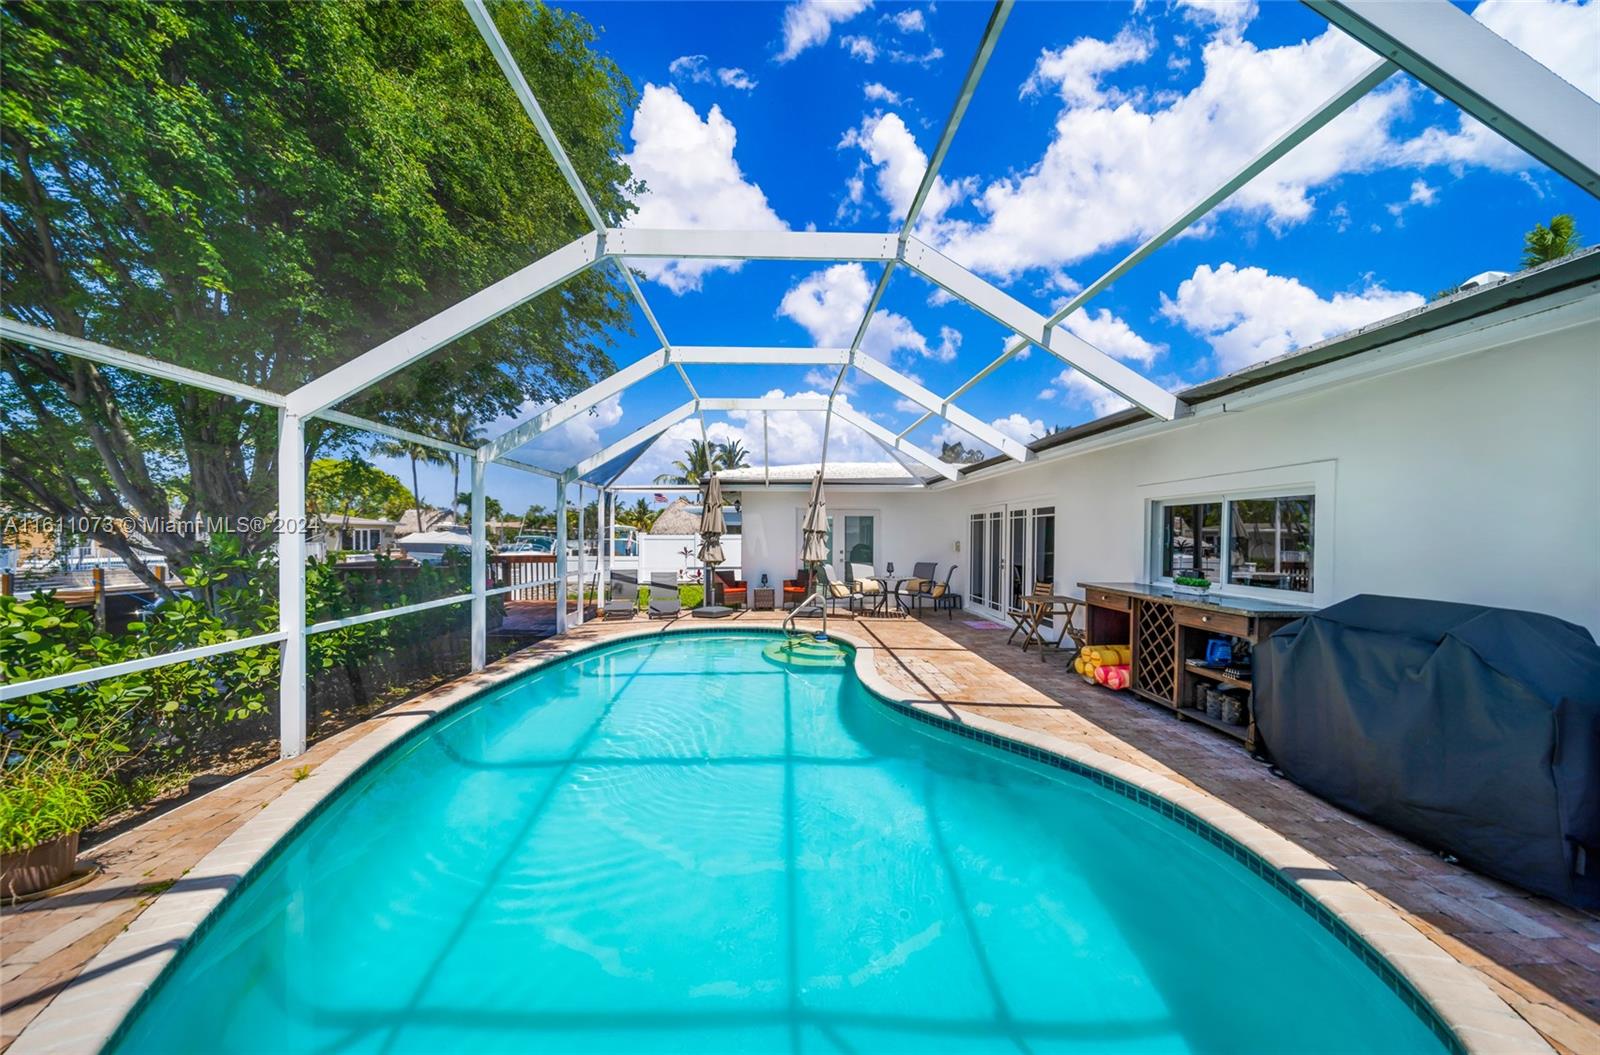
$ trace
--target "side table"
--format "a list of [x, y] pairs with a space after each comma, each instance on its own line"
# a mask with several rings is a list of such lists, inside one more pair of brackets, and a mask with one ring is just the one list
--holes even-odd
[[770, 611], [775, 609], [775, 602], [776, 592], [775, 588], [758, 588], [753, 589], [753, 599], [752, 610]]

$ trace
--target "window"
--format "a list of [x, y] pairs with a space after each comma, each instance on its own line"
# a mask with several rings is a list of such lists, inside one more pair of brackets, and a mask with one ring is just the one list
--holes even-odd
[[1244, 588], [1313, 594], [1315, 495], [1302, 493], [1285, 495], [1222, 497], [1157, 503], [1156, 512], [1159, 546], [1159, 577], [1199, 575], [1216, 582]]
[[1312, 593], [1312, 527], [1314, 497], [1310, 495], [1229, 501], [1230, 536], [1228, 581], [1241, 585]]
[[382, 540], [382, 532], [378, 529], [362, 528], [346, 529], [342, 532], [342, 550], [359, 552], [374, 551], [380, 548]]
[[[1055, 581], [1055, 510], [1053, 506], [1036, 508], [1032, 509], [1033, 525], [1033, 565], [1035, 581]], [[1057, 588], [1057, 593], [1066, 592]]]
[[1166, 503], [1161, 507], [1162, 541], [1161, 573], [1163, 577], [1186, 576], [1200, 576], [1220, 582], [1221, 526], [1221, 502]]

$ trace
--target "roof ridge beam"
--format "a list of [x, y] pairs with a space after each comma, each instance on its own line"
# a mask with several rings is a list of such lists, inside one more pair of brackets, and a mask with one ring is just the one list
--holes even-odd
[[288, 396], [286, 406], [289, 412], [306, 417], [349, 398], [399, 370], [484, 325], [592, 266], [600, 257], [599, 236], [592, 233], [580, 237], [493, 284], [461, 300], [385, 342], [296, 389]]
[[605, 400], [664, 368], [667, 364], [667, 350], [663, 348], [609, 375], [570, 398], [546, 409], [527, 421], [512, 428], [490, 442], [489, 459], [493, 461], [596, 406]]
[[609, 256], [635, 258], [759, 260], [882, 261], [895, 260], [898, 251], [894, 234], [838, 231], [755, 231], [695, 229], [609, 228], [604, 231], [604, 253]]
[[848, 362], [850, 350], [846, 348], [835, 348], [756, 346], [685, 346], [673, 346], [668, 352], [669, 361], [673, 363], [696, 364], [777, 366], [782, 365], [838, 365]]
[[827, 397], [805, 395], [780, 397], [706, 397], [699, 401], [701, 410], [715, 412], [775, 412], [780, 411], [823, 412], [827, 410]]

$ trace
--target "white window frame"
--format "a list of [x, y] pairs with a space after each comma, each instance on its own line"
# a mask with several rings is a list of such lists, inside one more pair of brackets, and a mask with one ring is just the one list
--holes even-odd
[[1173, 585], [1171, 577], [1162, 573], [1162, 551], [1164, 536], [1161, 513], [1166, 504], [1214, 502], [1222, 504], [1221, 575], [1226, 580], [1231, 549], [1231, 521], [1226, 504], [1232, 501], [1310, 495], [1314, 500], [1311, 572], [1313, 589], [1312, 593], [1218, 582], [1214, 592], [1227, 595], [1319, 607], [1331, 603], [1334, 596], [1334, 556], [1336, 500], [1336, 461], [1327, 460], [1144, 484], [1141, 488], [1144, 510], [1147, 582], [1163, 586]]

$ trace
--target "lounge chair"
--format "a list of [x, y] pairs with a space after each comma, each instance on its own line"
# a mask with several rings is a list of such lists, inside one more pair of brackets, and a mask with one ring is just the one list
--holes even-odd
[[648, 608], [649, 618], [677, 618], [681, 613], [681, 604], [676, 573], [652, 573], [650, 585], [651, 590]]
[[[1008, 609], [1008, 614], [1013, 622], [1013, 629], [1006, 643], [1011, 645], [1017, 633], [1030, 634], [1036, 610], [1025, 603], [1020, 603]], [[1053, 593], [1053, 583], [1048, 581], [1036, 581], [1030, 596], [1034, 598], [1050, 597]]]
[[737, 604], [742, 607], [747, 607], [748, 595], [748, 585], [746, 581], [736, 579], [731, 571], [715, 570], [715, 592], [719, 599], [716, 603], [728, 606]]
[[919, 607], [923, 599], [930, 595], [935, 582], [937, 562], [916, 562], [911, 577], [900, 580], [894, 587], [895, 599], [900, 608], [908, 612], [913, 612]]
[[606, 602], [603, 609], [604, 618], [632, 618], [638, 607], [639, 586], [630, 573], [614, 573], [614, 578], [609, 587], [610, 598]]

